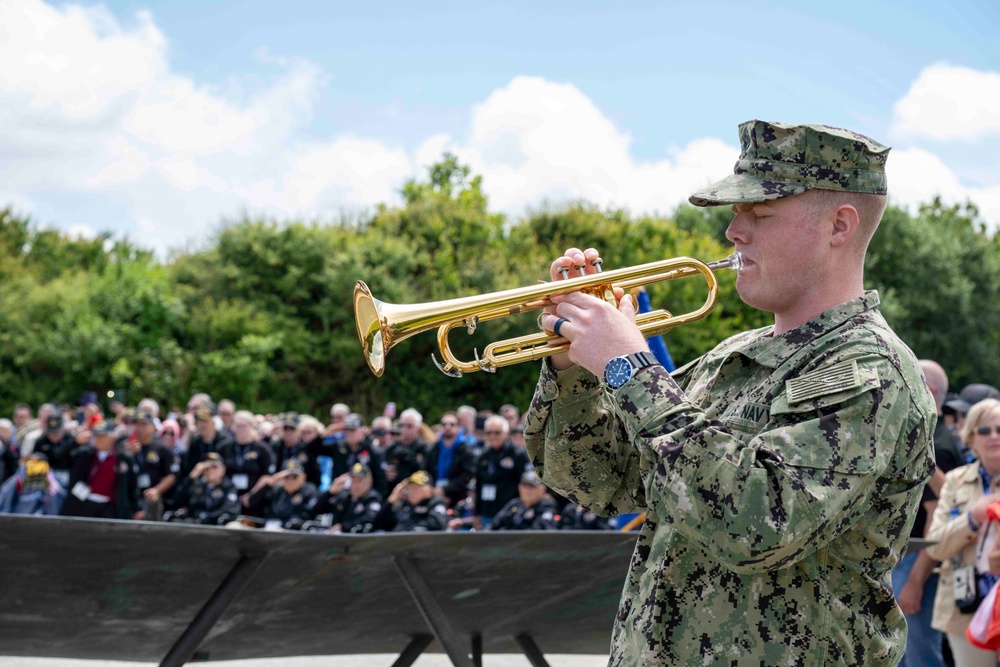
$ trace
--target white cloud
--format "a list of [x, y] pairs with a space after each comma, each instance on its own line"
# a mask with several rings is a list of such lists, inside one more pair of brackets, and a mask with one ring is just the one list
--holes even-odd
[[638, 161], [631, 156], [631, 137], [617, 129], [581, 91], [569, 84], [555, 83], [532, 77], [517, 77], [474, 108], [469, 139], [464, 145], [434, 137], [433, 147], [450, 149], [484, 177], [484, 186], [494, 206], [513, 213], [544, 200], [553, 203], [584, 199], [602, 206], [622, 206], [638, 211], [670, 211], [697, 188], [730, 172], [739, 152], [738, 147], [713, 138], [696, 140], [660, 160]]
[[970, 143], [989, 135], [1000, 135], [1000, 74], [941, 64], [935, 64], [923, 70], [903, 98], [894, 105], [892, 135], [903, 138], [927, 138], [940, 141], [958, 140]]
[[[166, 40], [147, 12], [136, 14], [133, 27], [123, 27], [105, 8], [52, 7], [39, 0], [0, 1], [0, 21], [5, 33], [0, 45], [0, 178], [12, 195], [4, 201], [43, 201], [48, 192], [98, 193], [126, 206], [136, 235], [161, 250], [202, 234], [209, 225], [246, 207], [245, 184], [259, 181], [300, 158], [287, 150], [292, 132], [310, 115], [323, 74], [313, 63], [292, 59], [261, 58], [282, 71], [275, 79], [262, 85], [258, 80], [240, 102], [170, 71]], [[312, 202], [298, 201], [284, 212], [292, 215]]]
[[[106, 197], [122, 215], [136, 239], [161, 251], [200, 239], [215, 222], [245, 210], [281, 217], [321, 217], [396, 200], [404, 180], [419, 175], [447, 149], [482, 176], [493, 208], [515, 215], [543, 202], [555, 204], [581, 199], [603, 206], [623, 206], [637, 213], [671, 210], [693, 191], [730, 172], [739, 152], [736, 145], [709, 136], [676, 146], [657, 159], [634, 158], [631, 137], [617, 126], [576, 86], [532, 77], [516, 77], [470, 110], [468, 131], [431, 135], [412, 152], [378, 139], [334, 133], [323, 140], [301, 140], [328, 76], [311, 62], [257, 53], [260, 62], [279, 73], [267, 80], [227, 81], [225, 89], [199, 84], [171, 70], [167, 41], [148, 13], [140, 13], [125, 27], [103, 8], [52, 7], [39, 0], [0, 0], [0, 21], [6, 36], [0, 43], [0, 203], [14, 202], [20, 210], [35, 211], [51, 192]], [[939, 129], [952, 110], [938, 98], [957, 96], [963, 107], [977, 110], [961, 131], [976, 136], [995, 131], [1000, 107], [986, 91], [974, 104], [965, 91], [973, 83], [988, 92], [1000, 76], [937, 65], [925, 71], [898, 106], [894, 135], [965, 139], [953, 128]], [[889, 161], [890, 187], [896, 202], [909, 205], [928, 201], [937, 191], [949, 202], [973, 198], [990, 221], [1000, 222], [1000, 186], [965, 186], [941, 159], [917, 146], [895, 151]], [[87, 219], [82, 210], [67, 209], [69, 219], [103, 231], [101, 220]], [[964, 76], [959, 87], [945, 81]]]
[[940, 145], [947, 142], [974, 143], [989, 155], [1000, 147], [1000, 73], [972, 69], [939, 63], [929, 66], [922, 71], [904, 96], [894, 104], [890, 135], [907, 142], [908, 146], [893, 151], [887, 165], [891, 194], [895, 202], [911, 210], [939, 195], [946, 204], [962, 204], [970, 200], [978, 207], [983, 218], [991, 229], [1000, 229], [1000, 179], [989, 170], [976, 174], [980, 182], [973, 183], [960, 179], [953, 169], [937, 154], [926, 149], [927, 144]]

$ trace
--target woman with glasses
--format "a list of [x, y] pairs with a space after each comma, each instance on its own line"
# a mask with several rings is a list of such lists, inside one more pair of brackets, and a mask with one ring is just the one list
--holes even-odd
[[972, 572], [969, 568], [976, 563], [981, 533], [987, 530], [1000, 530], [1000, 525], [987, 526], [985, 509], [1000, 498], [1000, 400], [986, 399], [971, 407], [961, 432], [962, 438], [976, 456], [976, 461], [948, 472], [927, 537], [936, 543], [926, 549], [931, 558], [942, 561], [940, 578], [935, 601], [932, 627], [946, 633], [957, 667], [997, 667], [997, 656], [995, 652], [978, 649], [967, 640], [965, 632], [974, 612], [972, 605], [962, 605], [963, 580], [970, 579], [983, 596], [997, 579], [996, 572]]

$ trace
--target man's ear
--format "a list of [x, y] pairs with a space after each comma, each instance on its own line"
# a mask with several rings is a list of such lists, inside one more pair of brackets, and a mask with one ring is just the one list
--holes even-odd
[[840, 204], [832, 213], [830, 221], [831, 227], [831, 233], [830, 242], [832, 247], [839, 247], [847, 245], [856, 235], [860, 222], [859, 215], [854, 206], [847, 204]]

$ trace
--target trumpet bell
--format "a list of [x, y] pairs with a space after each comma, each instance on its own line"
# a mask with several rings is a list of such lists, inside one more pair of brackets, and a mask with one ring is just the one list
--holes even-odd
[[380, 309], [381, 302], [374, 298], [368, 286], [362, 281], [358, 281], [355, 286], [354, 297], [354, 307], [357, 332], [363, 348], [365, 359], [371, 371], [377, 376], [381, 376], [385, 368], [385, 356], [386, 348], [384, 340], [385, 336]]

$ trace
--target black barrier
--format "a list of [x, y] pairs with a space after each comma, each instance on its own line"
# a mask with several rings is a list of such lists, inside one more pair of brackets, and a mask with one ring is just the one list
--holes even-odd
[[[528, 646], [532, 651], [563, 654], [599, 654], [608, 652], [612, 624], [637, 534], [605, 532], [506, 532], [348, 536], [215, 528], [188, 525], [0, 515], [0, 655], [142, 661], [227, 660], [288, 656], [415, 652], [468, 646], [475, 662], [478, 652], [516, 653]], [[432, 596], [423, 602], [412, 591]]]

